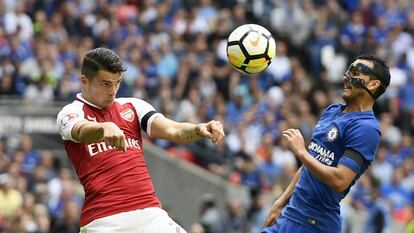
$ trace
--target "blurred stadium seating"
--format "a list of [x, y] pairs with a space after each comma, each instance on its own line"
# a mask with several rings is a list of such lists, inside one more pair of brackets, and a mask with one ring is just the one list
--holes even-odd
[[[198, 213], [192, 213], [199, 218], [188, 230], [192, 233], [254, 233], [259, 231], [269, 208], [269, 203], [286, 187], [299, 164], [281, 139], [279, 132], [289, 127], [299, 128], [308, 140], [321, 111], [332, 102], [341, 101], [342, 76], [349, 62], [361, 53], [374, 53], [386, 60], [391, 70], [392, 80], [387, 93], [377, 101], [374, 109], [382, 128], [382, 139], [376, 160], [343, 202], [344, 233], [397, 232], [414, 232], [414, 14], [414, 1], [407, 0], [113, 0], [0, 0], [0, 233], [21, 232], [53, 233], [79, 232], [78, 219], [83, 195], [82, 190], [66, 158], [54, 124], [57, 110], [72, 99], [80, 89], [79, 70], [83, 53], [94, 47], [106, 47], [118, 52], [128, 67], [119, 95], [145, 99], [166, 116], [179, 121], [199, 122], [214, 119], [222, 121], [226, 129], [226, 143], [217, 147], [204, 140], [188, 146], [178, 146], [163, 140], [148, 140], [168, 152], [170, 157], [197, 165], [235, 186], [247, 187], [250, 191], [250, 202], [234, 199], [228, 201], [225, 207], [217, 206], [216, 197], [208, 194], [193, 198], [203, 201]], [[268, 69], [258, 75], [247, 77], [236, 71], [228, 64], [225, 51], [227, 37], [234, 28], [245, 23], [258, 23], [270, 29], [277, 41], [277, 55]]]

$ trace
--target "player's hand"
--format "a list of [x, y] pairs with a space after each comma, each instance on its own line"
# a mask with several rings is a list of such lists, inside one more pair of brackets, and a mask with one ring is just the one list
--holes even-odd
[[201, 137], [208, 138], [213, 142], [211, 143], [217, 144], [222, 142], [225, 136], [222, 124], [218, 121], [213, 120], [207, 123], [198, 124], [196, 128], [197, 135]]
[[298, 129], [292, 129], [292, 128], [282, 132], [282, 136], [287, 140], [289, 148], [295, 155], [296, 156], [300, 156], [302, 155], [304, 151], [306, 151], [304, 139], [302, 135]]
[[275, 202], [272, 206], [270, 210], [268, 215], [267, 216], [264, 223], [264, 227], [272, 226], [279, 217], [281, 213], [282, 207], [283, 206], [279, 204], [278, 201], [275, 201]]
[[118, 148], [124, 151], [127, 151], [127, 145], [125, 136], [123, 132], [117, 125], [112, 122], [107, 122], [105, 123], [104, 124], [104, 132], [103, 139], [107, 145]]

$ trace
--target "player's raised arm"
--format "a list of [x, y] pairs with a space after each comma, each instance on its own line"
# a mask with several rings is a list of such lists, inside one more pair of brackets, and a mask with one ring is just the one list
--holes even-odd
[[66, 107], [60, 111], [57, 117], [57, 124], [61, 135], [64, 140], [72, 141], [79, 143], [87, 144], [101, 142], [103, 139], [107, 144], [125, 151], [126, 149], [125, 137], [121, 129], [115, 124], [111, 122], [101, 122], [89, 121], [84, 118], [84, 113], [82, 109], [79, 104], [71, 104]]
[[282, 194], [273, 204], [266, 218], [264, 223], [264, 227], [271, 226], [280, 215], [281, 211], [288, 202], [288, 201], [293, 193], [295, 187], [300, 177], [301, 169], [300, 167], [295, 174], [295, 175], [292, 180], [288, 186]]
[[125, 151], [127, 150], [126, 144], [126, 140], [125, 136], [123, 132], [117, 125], [112, 122], [102, 122], [102, 123], [83, 120], [77, 123], [72, 129], [72, 135], [73, 139], [81, 143], [87, 144], [99, 142], [103, 140], [107, 144]]
[[169, 140], [175, 143], [189, 143], [193, 142], [202, 138], [208, 138], [215, 144], [222, 142], [225, 136], [222, 124], [218, 121], [213, 120], [207, 123], [196, 124], [188, 123], [180, 123], [161, 116], [154, 118], [151, 128], [151, 133], [152, 137], [161, 138]]
[[303, 137], [298, 129], [288, 129], [281, 134], [287, 139], [289, 147], [296, 157], [309, 169], [311, 173], [315, 176], [321, 181], [327, 185], [332, 189], [337, 192], [341, 192], [347, 189], [357, 174], [351, 169], [345, 166], [340, 164], [336, 167], [332, 167], [321, 163], [316, 159], [306, 150]]

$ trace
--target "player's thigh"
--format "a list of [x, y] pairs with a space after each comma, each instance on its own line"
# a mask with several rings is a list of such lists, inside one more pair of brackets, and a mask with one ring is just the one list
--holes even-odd
[[147, 223], [147, 227], [145, 228], [143, 233], [187, 233], [187, 231], [185, 230], [173, 220], [168, 216], [167, 212], [159, 208], [152, 208], [152, 212], [153, 216], [152, 221]]
[[[144, 225], [146, 219], [141, 218], [145, 215], [140, 213], [141, 209], [136, 211], [125, 212], [105, 217], [97, 219], [88, 224], [80, 229], [80, 233], [111, 233], [115, 232], [120, 233], [143, 233]], [[141, 219], [138, 222], [137, 219]]]
[[100, 221], [96, 222], [92, 222], [92, 223], [80, 228], [80, 233], [109, 233], [113, 232], [124, 233], [132, 233], [137, 231], [133, 231], [132, 227], [128, 227], [127, 224], [123, 223], [107, 222], [103, 221]]
[[83, 227], [81, 229], [80, 233], [152, 233], [187, 233], [183, 228], [176, 223], [168, 216], [167, 212], [160, 208], [156, 207], [152, 207], [139, 210], [131, 211], [117, 214], [110, 216], [101, 218], [95, 220]]
[[286, 220], [286, 218], [280, 217], [282, 218], [278, 218], [275, 222], [275, 223], [270, 226], [267, 227], [262, 230], [261, 233], [281, 233], [281, 231], [279, 231], [281, 226]]
[[308, 227], [305, 226], [289, 219], [286, 219], [285, 217], [284, 222], [281, 223], [279, 227], [279, 232], [277, 233], [316, 233], [316, 232]]
[[283, 217], [281, 217], [272, 225], [263, 229], [261, 233], [310, 233], [311, 231], [298, 223], [295, 222]]
[[160, 217], [166, 215], [168, 218], [168, 214], [160, 208], [156, 207], [151, 207], [149, 208], [141, 209], [125, 212], [120, 213], [105, 217], [100, 218], [95, 220], [83, 227], [81, 229], [80, 233], [139, 233], [143, 233], [147, 232], [147, 229], [151, 229], [153, 225], [157, 225]]

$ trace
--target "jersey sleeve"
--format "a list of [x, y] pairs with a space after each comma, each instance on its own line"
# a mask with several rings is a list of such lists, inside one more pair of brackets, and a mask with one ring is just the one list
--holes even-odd
[[58, 113], [57, 118], [57, 123], [59, 131], [60, 134], [63, 140], [68, 140], [76, 142], [78, 142], [72, 138], [72, 130], [76, 123], [85, 119], [84, 117], [84, 113], [82, 109], [82, 105], [75, 104], [71, 104], [66, 106]]
[[145, 101], [140, 99], [135, 99], [131, 102], [134, 107], [139, 117], [139, 123], [142, 130], [146, 132], [150, 137], [151, 135], [151, 128], [152, 122], [156, 117], [161, 116], [162, 116], [162, 114], [157, 112], [156, 111], [152, 105]]
[[[366, 168], [366, 164], [370, 164], [374, 159], [379, 144], [380, 138], [380, 131], [375, 127], [367, 122], [362, 122], [353, 124], [347, 127], [344, 132], [346, 153], [349, 153], [343, 155], [339, 161], [339, 163], [351, 169], [358, 174], [359, 174]], [[361, 157], [365, 165], [361, 165]]]

